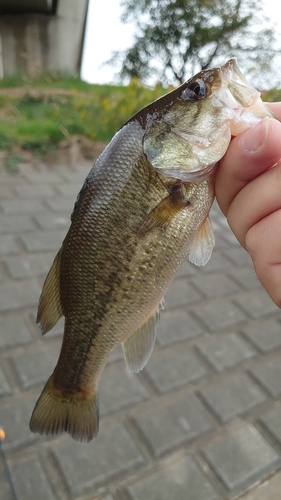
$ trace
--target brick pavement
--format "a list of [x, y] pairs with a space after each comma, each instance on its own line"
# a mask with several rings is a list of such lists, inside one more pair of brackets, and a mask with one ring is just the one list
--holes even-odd
[[[0, 421], [6, 432], [4, 447], [19, 500], [218, 500], [240, 498], [247, 500], [281, 500], [281, 361], [281, 313], [264, 292], [255, 275], [248, 255], [237, 243], [217, 207], [211, 210], [216, 234], [216, 247], [212, 258], [205, 268], [197, 268], [186, 261], [166, 296], [165, 309], [162, 313], [156, 347], [146, 368], [140, 374], [130, 374], [126, 371], [120, 347], [114, 352], [103, 374], [100, 385], [101, 418], [100, 433], [96, 440], [88, 445], [78, 444], [66, 435], [46, 438], [30, 433], [28, 426], [31, 411], [44, 383], [55, 365], [60, 347], [63, 328], [62, 321], [43, 338], [35, 324], [36, 307], [44, 278], [69, 224], [69, 217], [77, 193], [91, 165], [87, 163], [75, 169], [61, 165], [51, 168], [41, 165], [35, 170], [30, 164], [23, 164], [19, 175], [10, 175], [2, 170], [0, 174]], [[0, 458], [0, 500], [13, 500], [3, 466]]]

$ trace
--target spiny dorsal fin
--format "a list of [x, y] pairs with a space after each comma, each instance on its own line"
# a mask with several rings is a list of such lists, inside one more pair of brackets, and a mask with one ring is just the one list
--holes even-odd
[[39, 323], [43, 334], [47, 333], [49, 331], [54, 327], [57, 322], [63, 315], [62, 307], [60, 300], [60, 272], [61, 250], [60, 250], [55, 258], [51, 268], [48, 274], [44, 283], [42, 292], [40, 297], [39, 302], [37, 317], [37, 323]]
[[159, 320], [160, 312], [160, 308], [163, 308], [163, 300], [144, 321], [122, 344], [123, 352], [127, 368], [129, 372], [139, 372], [144, 368], [154, 348], [156, 336], [156, 327]]
[[211, 222], [209, 217], [207, 217], [201, 226], [192, 243], [189, 254], [189, 261], [199, 266], [204, 266], [209, 260], [212, 254], [212, 251], [215, 243], [215, 239], [213, 230]]

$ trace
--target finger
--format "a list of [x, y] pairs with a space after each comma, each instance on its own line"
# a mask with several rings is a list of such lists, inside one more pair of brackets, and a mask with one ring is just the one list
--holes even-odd
[[250, 254], [257, 274], [260, 281], [278, 307], [281, 307], [281, 241], [279, 232], [275, 229], [281, 225], [281, 210], [276, 211], [260, 221], [249, 230], [246, 236], [246, 247]]
[[265, 101], [265, 105], [274, 112], [275, 116], [276, 119], [280, 121], [281, 121], [281, 102], [272, 103], [266, 102]]
[[247, 248], [246, 241], [246, 236], [251, 227], [252, 227], [270, 214], [281, 209], [281, 199], [280, 195], [281, 187], [281, 162], [268, 171], [257, 177], [249, 183], [236, 195], [229, 208], [227, 216], [229, 225], [237, 238], [241, 245]]
[[238, 136], [232, 140], [226, 153], [219, 164], [216, 176], [215, 187], [217, 200], [223, 213], [227, 215], [228, 210], [231, 203], [239, 191], [250, 181], [270, 168], [281, 158], [281, 123], [274, 119], [266, 117], [262, 120], [254, 127]]

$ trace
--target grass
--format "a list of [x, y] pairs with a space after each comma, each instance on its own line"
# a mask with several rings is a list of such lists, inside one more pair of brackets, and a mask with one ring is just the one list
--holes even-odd
[[4, 79], [0, 83], [0, 149], [7, 150], [10, 156], [20, 148], [32, 151], [39, 156], [43, 156], [50, 150], [56, 150], [61, 140], [70, 138], [73, 134], [79, 134], [94, 140], [108, 142], [120, 127], [134, 114], [145, 105], [166, 93], [167, 89], [157, 85], [153, 90], [142, 86], [136, 81], [132, 81], [128, 86], [98, 85], [92, 85], [74, 77], [44, 74], [37, 77], [17, 76]]

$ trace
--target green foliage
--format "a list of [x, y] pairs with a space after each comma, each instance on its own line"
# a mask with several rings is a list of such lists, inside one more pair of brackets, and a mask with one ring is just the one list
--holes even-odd
[[[168, 91], [159, 85], [152, 89], [145, 87], [136, 80], [132, 80], [128, 86], [92, 85], [72, 79], [66, 81], [60, 80], [48, 83], [44, 80], [45, 89], [31, 86], [27, 90], [24, 82], [17, 90], [17, 98], [14, 91], [9, 92], [9, 86], [0, 95], [0, 148], [12, 152], [13, 148], [18, 146], [31, 151], [40, 156], [45, 156], [48, 151], [56, 149], [60, 141], [68, 138], [74, 134], [83, 135], [91, 139], [108, 142], [120, 127], [133, 115], [140, 109]], [[74, 80], [78, 85], [73, 87]]]
[[121, 65], [121, 77], [137, 77], [144, 81], [151, 77], [160, 80], [165, 83], [174, 82], [181, 83], [201, 69], [223, 63], [229, 58], [235, 56], [239, 59], [239, 65], [244, 69], [269, 70], [274, 54], [274, 32], [268, 25], [260, 3], [258, 8], [255, 0], [123, 0], [124, 13], [123, 21], [130, 21], [136, 24], [136, 33], [133, 45], [127, 50], [123, 52], [115, 52], [109, 63]]
[[270, 90], [268, 90], [262, 93], [262, 98], [264, 101], [271, 102], [280, 102], [281, 100], [281, 89], [274, 88]]
[[7, 156], [5, 162], [5, 166], [8, 171], [12, 173], [18, 173], [19, 171], [18, 163], [22, 160], [21, 155], [17, 153], [13, 154], [11, 154]]

